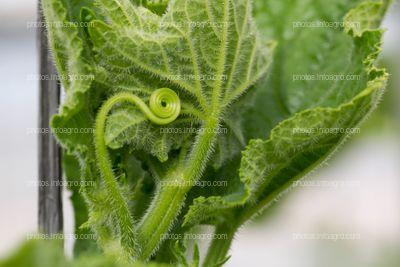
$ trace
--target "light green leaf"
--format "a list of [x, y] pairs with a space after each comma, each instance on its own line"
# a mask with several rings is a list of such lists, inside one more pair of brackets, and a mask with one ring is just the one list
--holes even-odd
[[[239, 222], [242, 223], [270, 203], [295, 180], [301, 178], [304, 174], [313, 169], [326, 159], [351, 135], [351, 131], [357, 131], [359, 126], [377, 106], [386, 84], [388, 76], [385, 71], [376, 69], [374, 65], [381, 47], [382, 30], [369, 30], [369, 28], [362, 28], [359, 32], [363, 34], [359, 37], [355, 36], [348, 36], [353, 44], [350, 54], [341, 54], [345, 60], [350, 59], [349, 63], [360, 77], [356, 83], [348, 82], [330, 82], [338, 87], [331, 89], [318, 88], [325, 95], [327, 90], [334, 92], [335, 97], [322, 100], [318, 106], [306, 104], [307, 109], [295, 114], [275, 127], [267, 140], [252, 140], [249, 145], [243, 153], [240, 171], [240, 176], [250, 178], [253, 184], [251, 201], [243, 207], [239, 208], [242, 217]], [[359, 8], [349, 11], [353, 15], [364, 10]], [[338, 51], [332, 48], [331, 53], [338, 57]], [[312, 96], [319, 93], [311, 91]], [[287, 106], [293, 106], [290, 101]], [[304, 98], [298, 97], [299, 102]], [[371, 16], [370, 20], [377, 20]], [[331, 65], [329, 61], [324, 65]], [[337, 58], [335, 62], [341, 62]]]
[[376, 28], [380, 25], [382, 18], [386, 12], [387, 9], [391, 1], [387, 0], [383, 0], [381, 1], [367, 1], [361, 4], [354, 9], [349, 12], [344, 19], [346, 32], [352, 31], [354, 36], [361, 37], [363, 32], [367, 30]]
[[[53, 117], [51, 124], [56, 136], [64, 146], [71, 153], [87, 149], [91, 136], [78, 130], [84, 125], [90, 125], [91, 121], [89, 106], [85, 105], [87, 98], [87, 94], [94, 78], [90, 64], [90, 53], [85, 49], [86, 43], [84, 36], [84, 30], [80, 25], [79, 14], [80, 8], [85, 2], [77, 0], [75, 4], [65, 0], [63, 1], [43, 0], [42, 5], [49, 33], [49, 42], [52, 49], [53, 55], [60, 79], [65, 90], [66, 95], [65, 100], [60, 109], [60, 113]], [[70, 133], [75, 129], [79, 131], [76, 133]], [[70, 4], [74, 4], [72, 9]]]
[[[266, 141], [261, 139], [251, 140], [248, 146], [243, 152], [239, 173], [242, 186], [236, 185], [236, 189], [221, 196], [221, 192], [212, 192], [210, 197], [201, 196], [194, 200], [185, 217], [184, 226], [191, 226], [201, 223], [218, 225], [225, 222], [240, 225], [246, 219], [238, 217], [254, 213], [258, 202], [259, 208], [279, 195], [286, 183], [292, 182], [314, 168], [317, 164], [330, 155], [349, 135], [346, 131], [354, 130], [376, 106], [386, 84], [387, 75], [384, 71], [375, 69], [374, 64], [380, 50], [382, 31], [364, 29], [361, 37], [347, 35], [343, 29], [302, 29], [311, 33], [304, 32], [289, 42], [282, 39], [285, 43], [278, 47], [273, 69], [286, 72], [284, 85], [271, 75], [268, 80], [260, 82], [255, 93], [255, 103], [246, 116], [247, 138], [254, 137], [264, 138], [268, 136]], [[303, 68], [305, 74], [311, 71], [315, 68], [331, 74], [340, 73], [347, 68], [360, 78], [356, 81], [307, 81], [296, 86], [289, 74]], [[335, 47], [325, 47], [324, 42], [332, 41], [335, 35]], [[315, 52], [323, 54], [318, 62], [313, 62]], [[316, 42], [320, 35], [330, 35], [333, 37]], [[281, 53], [287, 49], [294, 52], [291, 54]], [[304, 1], [297, 1], [297, 5], [303, 5]], [[312, 47], [308, 53], [302, 50]], [[229, 165], [225, 165], [221, 168], [230, 169]], [[274, 2], [270, 6], [283, 4]], [[331, 13], [333, 19], [336, 13]], [[268, 14], [269, 20], [273, 16]], [[280, 96], [285, 96], [280, 101]], [[333, 96], [328, 96], [327, 92]]]
[[[157, 88], [168, 87], [180, 92], [180, 96], [183, 103], [182, 116], [176, 123], [189, 122], [186, 127], [199, 127], [198, 122], [203, 122], [207, 117], [216, 116], [224, 122], [224, 112], [252, 85], [266, 73], [270, 60], [267, 46], [263, 47], [251, 19], [251, 8], [248, 1], [237, 1], [213, 2], [209, 7], [205, 1], [189, 1], [181, 0], [171, 1], [167, 12], [161, 17], [144, 8], [131, 5], [129, 1], [99, 1], [99, 5], [110, 21], [111, 25], [96, 21], [89, 31], [97, 54], [96, 60], [98, 65], [97, 71], [100, 81], [116, 90], [131, 90], [146, 97]], [[119, 147], [127, 143], [137, 144], [137, 131], [143, 127], [135, 112], [121, 112], [111, 117], [106, 137], [111, 147]], [[175, 142], [167, 139], [176, 138], [171, 135], [159, 135], [153, 143], [165, 143], [164, 152], [156, 155], [162, 159], [166, 159], [165, 155]], [[129, 122], [122, 127], [122, 116]], [[149, 151], [154, 150], [150, 144]]]
[[147, 151], [152, 155], [157, 157], [161, 163], [168, 160], [168, 153], [173, 149], [178, 149], [190, 134], [184, 134], [184, 128], [188, 123], [177, 122], [171, 124], [167, 127], [159, 127], [149, 122], [145, 116], [135, 107], [129, 106], [124, 106], [126, 107], [116, 109], [109, 117], [106, 129], [105, 141], [110, 148], [115, 149], [128, 145], [136, 151]]

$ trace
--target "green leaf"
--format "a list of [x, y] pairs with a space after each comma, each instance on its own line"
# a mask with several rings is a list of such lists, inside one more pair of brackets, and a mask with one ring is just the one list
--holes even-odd
[[[221, 191], [212, 192], [210, 197], [201, 196], [194, 200], [185, 216], [184, 226], [191, 226], [201, 223], [219, 225], [225, 222], [238, 226], [247, 218], [245, 214], [258, 213], [257, 208], [263, 207], [278, 196], [289, 184], [317, 166], [323, 160], [329, 156], [350, 135], [339, 131], [355, 128], [374, 110], [386, 85], [387, 75], [384, 71], [375, 69], [374, 64], [380, 50], [382, 31], [363, 29], [363, 35], [359, 37], [346, 34], [343, 29], [313, 29], [304, 29], [296, 36], [273, 36], [281, 39], [275, 55], [272, 75], [280, 74], [283, 76], [269, 78], [258, 83], [254, 95], [254, 104], [245, 115], [246, 135], [247, 139], [269, 137], [265, 141], [261, 139], [251, 140], [243, 152], [238, 179], [242, 183], [228, 192]], [[301, 69], [307, 74], [317, 69], [322, 73], [339, 74], [351, 70], [354, 75], [359, 75], [359, 81], [307, 81], [297, 84], [290, 75]], [[259, 19], [268, 20], [280, 18], [284, 23], [287, 15], [293, 21], [305, 21], [300, 17], [302, 8], [298, 7], [284, 14], [259, 14]], [[262, 5], [265, 12], [271, 12], [266, 6], [274, 6], [274, 10], [288, 11], [277, 7], [284, 4], [275, 2], [266, 3], [259, 1], [258, 6]], [[329, 3], [339, 7], [338, 14], [330, 13], [332, 20], [348, 8], [342, 5]], [[309, 19], [326, 19], [324, 12], [316, 8], [323, 14], [312, 13], [314, 17]], [[221, 168], [230, 169], [230, 165], [226, 164]], [[303, 5], [304, 1], [297, 1], [296, 5]], [[316, 59], [315, 53], [321, 54], [320, 59]], [[358, 9], [349, 11], [354, 15]], [[325, 40], [322, 36], [331, 36]], [[332, 128], [332, 132], [324, 132]], [[287, 51], [293, 51], [290, 55]]]
[[[90, 125], [92, 119], [90, 116], [89, 106], [85, 105], [88, 96], [87, 95], [94, 78], [90, 64], [90, 53], [87, 51], [83, 28], [78, 26], [80, 22], [79, 18], [80, 6], [86, 2], [80, 1], [71, 1], [65, 0], [61, 1], [49, 0], [43, 0], [42, 5], [48, 27], [50, 45], [52, 49], [53, 55], [60, 79], [65, 90], [66, 95], [59, 114], [53, 117], [51, 124], [56, 136], [65, 148], [71, 153], [81, 150], [85, 150], [90, 141], [91, 136], [83, 131], [79, 131], [84, 125]], [[70, 132], [78, 128], [78, 133]]]
[[[239, 1], [213, 2], [213, 9], [209, 10], [205, 1], [187, 1], [183, 0], [171, 1], [167, 12], [162, 18], [143, 8], [134, 6], [125, 0], [117, 3], [113, 1], [99, 1], [99, 5], [112, 23], [111, 25], [98, 21], [89, 30], [97, 56], [98, 76], [102, 83], [106, 84], [116, 90], [128, 90], [147, 96], [156, 89], [162, 87], [170, 87], [179, 92], [183, 103], [182, 116], [176, 123], [188, 122], [185, 127], [199, 127], [198, 122], [203, 122], [207, 117], [216, 115], [223, 120], [223, 112], [253, 84], [265, 74], [270, 59], [268, 49], [262, 46], [250, 16], [251, 10], [248, 1]], [[149, 127], [140, 125], [142, 121], [135, 112], [124, 110], [110, 117], [106, 138], [110, 147], [119, 147], [126, 143], [137, 144], [137, 140], [161, 159], [166, 160], [166, 154], [176, 142], [169, 140], [177, 135], [160, 135], [151, 143], [164, 145], [164, 151], [154, 151], [154, 147], [139, 137], [137, 132]], [[151, 129], [142, 131], [147, 134]], [[122, 126], [123, 121], [129, 122]], [[114, 12], [117, 8], [121, 12]], [[121, 133], [124, 137], [120, 138]]]
[[391, 1], [387, 0], [380, 1], [367, 1], [361, 4], [354, 9], [349, 12], [344, 19], [346, 32], [352, 31], [354, 36], [361, 37], [364, 31], [377, 28], [380, 24], [383, 17]]
[[[252, 201], [235, 211], [241, 214], [240, 223], [244, 222], [278, 197], [280, 193], [289, 187], [291, 183], [300, 178], [331, 156], [350, 135], [349, 130], [356, 130], [359, 126], [377, 106], [386, 84], [388, 76], [385, 71], [376, 69], [374, 65], [380, 51], [381, 41], [383, 30], [369, 30], [370, 24], [363, 24], [358, 32], [361, 36], [351, 35], [347, 36], [341, 31], [335, 35], [342, 34], [342, 43], [351, 42], [347, 53], [342, 53], [340, 48], [324, 52], [336, 56], [335, 64], [342, 64], [341, 69], [337, 65], [337, 70], [342, 69], [345, 62], [351, 63], [353, 73], [359, 75], [360, 79], [356, 82], [341, 81], [326, 82], [329, 87], [321, 86], [314, 90], [310, 83], [305, 82], [303, 97], [297, 96], [296, 98], [301, 105], [292, 105], [297, 102], [288, 99], [285, 105], [290, 110], [303, 110], [281, 122], [272, 131], [267, 140], [256, 139], [251, 141], [243, 154], [240, 170], [240, 177], [247, 177], [252, 180]], [[322, 71], [331, 69], [333, 58], [326, 62], [322, 61], [319, 67]], [[309, 96], [314, 97], [315, 95], [326, 96], [328, 91], [333, 97], [322, 98], [319, 102], [314, 100], [308, 105]], [[364, 3], [349, 12], [353, 16], [364, 11]], [[375, 21], [377, 17], [369, 17]], [[369, 4], [375, 7], [375, 2]], [[312, 89], [307, 94], [306, 89]], [[287, 94], [291, 95], [290, 91], [286, 90]], [[330, 55], [323, 58], [330, 59]]]
[[147, 151], [152, 155], [158, 158], [160, 162], [164, 162], [168, 160], [168, 154], [171, 150], [180, 148], [183, 142], [187, 139], [190, 134], [173, 134], [176, 132], [184, 133], [184, 127], [188, 124], [180, 122], [171, 123], [168, 127], [162, 127], [156, 126], [148, 121], [146, 117], [135, 107], [129, 106], [125, 106], [117, 109], [108, 117], [105, 136], [106, 145], [113, 149], [121, 148], [125, 145], [129, 145], [134, 151]]
[[352, 101], [335, 109], [329, 108], [318, 108], [304, 111], [285, 121], [275, 128], [267, 141], [259, 140], [252, 140], [244, 152], [240, 172], [242, 177], [250, 177], [253, 181], [253, 194], [255, 199], [261, 203], [270, 202], [276, 198], [280, 192], [297, 179], [301, 178], [304, 174], [313, 169], [322, 161], [327, 158], [345, 141], [349, 134], [343, 131], [355, 129], [375, 107], [380, 98], [387, 79], [387, 75], [382, 75], [369, 83], [368, 87]]
[[[355, 2], [327, 1], [305, 1], [258, 1], [257, 17], [260, 24], [264, 24], [264, 37], [279, 40], [271, 76], [257, 85], [258, 89], [254, 96], [254, 105], [247, 114], [247, 138], [269, 138], [251, 140], [243, 153], [239, 171], [240, 179], [250, 191], [244, 198], [245, 204], [225, 201], [229, 195], [196, 198], [185, 217], [185, 225], [193, 226], [197, 223], [214, 224], [218, 228], [227, 225], [236, 228], [260, 212], [275, 200], [297, 180], [329, 158], [350, 135], [346, 130], [357, 128], [377, 106], [387, 82], [388, 76], [385, 71], [376, 69], [374, 65], [380, 51], [381, 41], [383, 31], [370, 29], [378, 25], [387, 7], [387, 1], [379, 3], [380, 17], [366, 16], [365, 10], [374, 10], [375, 3], [362, 4], [349, 12], [347, 22], [352, 18], [363, 17], [364, 21], [358, 31], [350, 31], [348, 27], [333, 29], [301, 29], [296, 33], [294, 29], [290, 29], [291, 23], [298, 21], [324, 20], [331, 21], [340, 20]], [[328, 74], [350, 74], [359, 75], [358, 81], [306, 81], [296, 84], [291, 76], [295, 74], [316, 74], [315, 71]], [[223, 259], [224, 251], [214, 259], [215, 253], [212, 248], [220, 245], [216, 239], [210, 247], [206, 257], [214, 262]], [[267, 28], [270, 24], [278, 27]], [[307, 13], [303, 12], [303, 7], [307, 9]]]
[[[268, 78], [261, 81], [253, 97], [253, 107], [249, 109], [245, 122], [244, 128], [248, 129], [245, 134], [248, 140], [254, 138], [267, 138], [271, 130], [283, 120], [288, 118], [296, 112], [315, 106], [336, 106], [344, 101], [348, 101], [364, 88], [355, 81], [340, 81], [336, 83], [325, 81], [293, 81], [293, 75], [342, 74], [350, 74], [361, 75], [357, 58], [353, 59], [353, 55], [357, 55], [358, 51], [351, 51], [353, 46], [351, 37], [343, 33], [340, 23], [347, 12], [361, 1], [336, 0], [332, 1], [317, 0], [277, 1], [266, 0], [268, 1], [256, 0], [254, 4], [255, 18], [265, 40], [274, 40], [278, 43], [276, 48], [271, 71]], [[337, 28], [315, 27], [305, 27], [309, 23], [318, 23], [316, 22], [336, 23]], [[337, 90], [344, 87], [351, 87], [339, 93]]]

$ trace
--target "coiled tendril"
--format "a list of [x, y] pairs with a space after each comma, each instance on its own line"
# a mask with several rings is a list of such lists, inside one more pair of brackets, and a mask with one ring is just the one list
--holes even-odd
[[164, 125], [174, 121], [180, 114], [181, 106], [180, 100], [177, 94], [173, 90], [166, 88], [156, 90], [151, 96], [149, 105], [151, 111], [157, 116], [163, 119], [163, 120], [151, 118], [148, 114], [147, 116], [154, 124]]
[[130, 213], [127, 202], [124, 198], [114, 176], [110, 159], [104, 137], [106, 120], [108, 114], [115, 105], [123, 102], [127, 102], [136, 105], [141, 112], [153, 123], [159, 125], [165, 125], [171, 123], [179, 116], [181, 109], [181, 103], [177, 94], [172, 90], [168, 88], [162, 88], [153, 92], [150, 98], [149, 108], [144, 101], [137, 96], [129, 93], [120, 93], [115, 95], [110, 98], [103, 104], [98, 113], [96, 119], [95, 145], [97, 165], [105, 182], [116, 217], [117, 225], [121, 234], [121, 244], [128, 254], [132, 257], [136, 257], [139, 253], [139, 249], [136, 240], [137, 240], [135, 230], [133, 226], [133, 219]]

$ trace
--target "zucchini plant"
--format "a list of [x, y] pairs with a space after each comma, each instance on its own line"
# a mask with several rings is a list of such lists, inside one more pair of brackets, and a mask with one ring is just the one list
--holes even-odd
[[[261, 212], [296, 181], [328, 159], [350, 135], [348, 130], [359, 126], [378, 105], [389, 74], [375, 66], [381, 47], [383, 31], [379, 26], [390, 1], [356, 0], [181, 0], [159, 1], [111, 0], [43, 0], [43, 11], [47, 21], [50, 43], [57, 68], [61, 77], [66, 96], [58, 114], [51, 120], [52, 128], [94, 128], [93, 133], [79, 132], [72, 134], [56, 131], [56, 136], [64, 151], [64, 168], [66, 179], [83, 182], [81, 188], [72, 188], [76, 233], [95, 233], [96, 240], [78, 240], [75, 245], [75, 256], [90, 252], [104, 254], [122, 264], [169, 264], [176, 266], [221, 266], [227, 261], [232, 240], [240, 227]], [[213, 226], [213, 236], [224, 236], [212, 240], [206, 253], [199, 253], [196, 239], [181, 238], [204, 231], [203, 225]]]

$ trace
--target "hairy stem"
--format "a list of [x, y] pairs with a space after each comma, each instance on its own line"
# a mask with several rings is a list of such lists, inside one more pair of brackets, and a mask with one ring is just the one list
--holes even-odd
[[115, 219], [121, 235], [121, 244], [130, 258], [136, 258], [139, 253], [139, 249], [135, 232], [133, 219], [129, 210], [128, 204], [121, 191], [112, 171], [112, 166], [105, 142], [104, 136], [106, 120], [108, 114], [115, 105], [122, 102], [127, 102], [136, 105], [146, 116], [149, 120], [156, 124], [165, 125], [175, 120], [179, 114], [180, 110], [180, 101], [176, 94], [170, 89], [164, 88], [155, 91], [152, 95], [150, 101], [150, 108], [137, 96], [127, 93], [120, 93], [112, 97], [105, 102], [98, 113], [96, 119], [95, 146], [97, 163], [109, 194], [112, 205], [116, 214]]
[[214, 235], [216, 238], [213, 239], [211, 244], [207, 251], [207, 255], [205, 260], [203, 264], [204, 267], [213, 266], [217, 266], [225, 261], [236, 231], [237, 227], [229, 227], [226, 225], [218, 225], [215, 230]]
[[105, 122], [106, 122], [107, 115], [114, 105], [120, 101], [114, 98], [106, 102], [102, 107], [97, 115], [96, 123], [95, 142], [97, 163], [100, 170], [108, 191], [112, 205], [115, 209], [116, 219], [121, 235], [121, 244], [125, 250], [127, 250], [128, 254], [134, 257], [138, 253], [135, 248], [136, 248], [135, 237], [136, 235], [133, 228], [133, 220], [128, 208], [128, 205], [122, 194], [118, 184], [114, 177], [110, 160], [106, 145], [104, 139]]
[[183, 168], [171, 172], [165, 180], [167, 183], [173, 180], [173, 186], [168, 184], [160, 186], [158, 192], [155, 197], [145, 216], [142, 219], [138, 229], [139, 238], [144, 245], [142, 248], [140, 259], [147, 260], [153, 254], [172, 226], [183, 205], [187, 193], [195, 182], [201, 175], [205, 167], [213, 146], [216, 134], [216, 130], [218, 126], [218, 120], [212, 118], [207, 121], [204, 126], [204, 130], [198, 137], [195, 143], [187, 161]]

